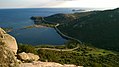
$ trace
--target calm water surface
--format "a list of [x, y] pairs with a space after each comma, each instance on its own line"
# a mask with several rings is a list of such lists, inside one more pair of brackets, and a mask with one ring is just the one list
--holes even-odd
[[38, 45], [42, 44], [46, 44], [59, 45], [64, 44], [67, 40], [61, 37], [55, 30], [56, 29], [46, 27], [42, 28], [35, 28], [20, 30], [20, 28], [22, 28], [26, 26], [33, 25], [34, 23], [31, 19], [30, 21], [30, 17], [33, 16], [45, 16], [43, 17], [51, 15], [58, 13], [72, 13], [72, 9], [70, 8], [33, 8], [33, 9], [31, 8], [29, 9], [0, 9], [0, 27], [12, 27], [13, 29], [14, 30], [8, 33], [10, 34], [16, 38], [17, 40], [17, 42], [27, 44]]

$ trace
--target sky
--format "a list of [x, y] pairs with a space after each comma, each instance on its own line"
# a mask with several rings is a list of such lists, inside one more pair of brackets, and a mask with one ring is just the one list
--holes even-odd
[[79, 7], [84, 8], [118, 8], [119, 6], [119, 0], [0, 0], [0, 8], [63, 8], [76, 7], [81, 8]]

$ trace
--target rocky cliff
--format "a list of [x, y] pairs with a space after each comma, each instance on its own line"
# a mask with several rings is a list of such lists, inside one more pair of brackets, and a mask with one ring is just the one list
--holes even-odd
[[17, 51], [18, 47], [17, 49], [17, 44], [15, 38], [6, 33], [1, 27], [0, 30], [0, 67], [18, 67], [18, 63], [16, 58], [15, 55]]
[[0, 67], [19, 67], [18, 64], [17, 60], [13, 52], [14, 51], [8, 50], [10, 49], [3, 44], [5, 43], [0, 43]]
[[4, 45], [14, 52], [15, 55], [17, 52], [18, 46], [17, 48], [17, 43], [15, 38], [8, 34], [1, 28], [0, 29], [0, 42], [4, 43]]

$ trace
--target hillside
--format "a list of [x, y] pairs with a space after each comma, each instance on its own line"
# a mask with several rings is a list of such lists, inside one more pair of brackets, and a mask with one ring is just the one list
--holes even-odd
[[[118, 37], [119, 31], [119, 8], [113, 10], [97, 11], [85, 12], [81, 13], [67, 14], [57, 14], [46, 17], [44, 17], [45, 22], [46, 21], [49, 21], [49, 23], [60, 23], [60, 26], [58, 27], [60, 30], [60, 31], [69, 36], [73, 37], [82, 41], [83, 42], [92, 44], [94, 46], [101, 48], [109, 49], [119, 51], [119, 35]], [[36, 22], [39, 23], [41, 22]]]
[[[68, 47], [62, 47], [62, 48], [66, 49], [69, 47], [71, 47], [72, 47], [78, 44], [80, 46], [75, 50], [71, 51], [67, 51], [54, 49], [56, 47], [50, 47], [47, 49], [40, 49], [38, 50], [38, 54], [41, 58], [42, 61], [45, 61], [46, 59], [49, 61], [57, 62], [62, 64], [65, 63], [65, 64], [69, 63], [77, 65], [80, 65], [86, 67], [118, 67], [119, 65], [119, 61], [118, 63], [119, 58], [118, 55], [119, 53], [114, 51], [119, 51], [119, 41], [118, 43], [119, 37], [118, 35], [119, 33], [118, 27], [119, 23], [119, 9], [113, 9], [115, 10], [97, 11], [85, 12], [81, 13], [67, 14], [57, 14], [46, 17], [42, 17], [40, 20], [41, 17], [34, 17], [34, 21], [35, 20], [39, 21], [34, 23], [38, 24], [42, 24], [41, 25], [46, 23], [45, 21], [47, 21], [47, 23], [52, 23], [57, 24], [55, 27], [55, 29], [57, 25], [59, 25], [58, 28], [62, 33], [70, 37], [76, 38], [77, 39], [83, 42], [83, 44], [78, 43], [76, 42], [67, 44], [67, 43], [63, 45], [68, 46]], [[113, 51], [108, 51], [110, 50], [115, 50]], [[100, 49], [100, 48], [104, 48], [105, 49]], [[104, 50], [107, 49], [109, 50]], [[60, 47], [61, 49], [61, 45]], [[116, 56], [115, 54], [116, 52]], [[50, 48], [52, 49], [49, 49]]]
[[[63, 45], [64, 46], [60, 46], [46, 45], [40, 45], [35, 47], [36, 49], [34, 50], [34, 46], [29, 46], [25, 44], [26, 45], [18, 45], [22, 47], [17, 51], [21, 50], [19, 51], [23, 50], [25, 52], [31, 52], [29, 53], [33, 52], [33, 53], [35, 52], [36, 54], [36, 51], [38, 56], [39, 55], [41, 61], [49, 61], [44, 63], [41, 64], [41, 63], [38, 62], [38, 64], [36, 62], [36, 66], [37, 65], [42, 64], [41, 65], [43, 64], [46, 65], [49, 64], [48, 62], [51, 62], [50, 63], [52, 62], [60, 63], [60, 64], [65, 65], [63, 66], [62, 65], [61, 67], [67, 67], [67, 66], [65, 66], [66, 64], [68, 65], [72, 64], [76, 65], [80, 67], [80, 66], [89, 67], [118, 67], [119, 65], [119, 59], [118, 55], [119, 57], [118, 53], [114, 52], [108, 50], [100, 49], [93, 47], [86, 46], [86, 44], [80, 45], [79, 43], [73, 42], [72, 41], [68, 43]], [[52, 66], [54, 67], [55, 64], [53, 63], [54, 65]], [[55, 66], [58, 67], [60, 67], [61, 66]], [[29, 64], [29, 65], [33, 66], [30, 64]], [[72, 67], [70, 66], [68, 66], [68, 67]], [[77, 48], [76, 46], [77, 44]], [[37, 51], [35, 50], [37, 49]], [[52, 65], [51, 63], [50, 65]], [[22, 65], [21, 67], [23, 67]], [[74, 67], [76, 67], [75, 65]], [[48, 63], [46, 64], [45, 63], [46, 63]]]
[[119, 9], [117, 9], [113, 10], [99, 11], [91, 12], [91, 14], [83, 17], [79, 17], [79, 18], [73, 21], [75, 22], [67, 25], [65, 24], [60, 26], [59, 29], [66, 34], [70, 36], [78, 39], [82, 41], [83, 42], [92, 44], [94, 46], [107, 49], [111, 49], [114, 50], [119, 51], [119, 29], [118, 31], [119, 27]]

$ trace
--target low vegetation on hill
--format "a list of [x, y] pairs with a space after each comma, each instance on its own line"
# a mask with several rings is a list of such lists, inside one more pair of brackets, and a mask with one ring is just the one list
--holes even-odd
[[[20, 50], [21, 51], [25, 51], [23, 52], [30, 53], [28, 52], [32, 53], [37, 52], [37, 56], [38, 55], [40, 56], [40, 60], [43, 61], [55, 62], [63, 64], [74, 64], [80, 66], [84, 66], [88, 67], [86, 66], [93, 67], [113, 67], [111, 66], [116, 67], [118, 67], [119, 65], [119, 59], [118, 55], [119, 57], [118, 53], [102, 49], [99, 49], [94, 47], [90, 47], [85, 44], [81, 45], [79, 43], [75, 42], [69, 42], [61, 46], [50, 46], [46, 45], [36, 46], [20, 45], [21, 46], [18, 51]], [[72, 49], [75, 48], [77, 49]], [[46, 49], [47, 48], [49, 49]], [[70, 50], [71, 49], [73, 50]]]
[[58, 23], [61, 25], [57, 27], [59, 28], [58, 29], [66, 35], [70, 36], [77, 39], [81, 40], [82, 42], [89, 43], [96, 47], [101, 48], [112, 50], [119, 51], [119, 35], [118, 37], [119, 31], [119, 8], [113, 10], [97, 11], [85, 12], [81, 13], [67, 14], [57, 14], [46, 17], [44, 17], [44, 20], [54, 23]]
[[[114, 50], [119, 51], [119, 34], [118, 36], [119, 32], [119, 25], [118, 27], [119, 23], [119, 16], [118, 12], [119, 14], [119, 9], [114, 9], [116, 10], [110, 10], [102, 11], [90, 12], [92, 13], [88, 15], [77, 19], [74, 21], [75, 22], [67, 25], [66, 24], [59, 26], [59, 29], [65, 34], [78, 39], [82, 41], [83, 42], [90, 43], [94, 46], [101, 48]], [[80, 13], [79, 14], [80, 16]]]
[[[38, 55], [40, 56], [42, 61], [47, 61], [45, 60], [57, 62], [64, 64], [71, 64], [82, 65], [85, 67], [118, 67], [119, 65], [119, 34], [118, 36], [119, 32], [119, 8], [117, 8], [117, 9], [101, 11], [95, 11], [79, 13], [69, 14], [57, 14], [42, 18], [45, 20], [50, 22], [47, 23], [56, 23], [60, 24], [58, 27], [59, 30], [64, 34], [71, 37], [78, 39], [84, 43], [82, 44], [74, 43], [65, 44], [65, 46], [62, 46], [62, 49], [65, 49], [70, 48], [72, 49], [77, 46], [73, 46], [77, 44], [80, 46], [76, 49], [71, 51], [62, 51], [64, 50], [56, 51], [58, 50], [41, 49], [37, 50]], [[51, 48], [53, 49], [57, 47], [53, 46], [49, 48]], [[111, 52], [113, 51], [117, 51], [118, 52]], [[48, 47], [50, 46], [46, 46], [44, 47]], [[41, 48], [44, 46], [40, 47]], [[40, 23], [39, 21], [38, 23]], [[110, 51], [111, 49], [112, 51]]]

